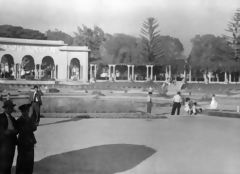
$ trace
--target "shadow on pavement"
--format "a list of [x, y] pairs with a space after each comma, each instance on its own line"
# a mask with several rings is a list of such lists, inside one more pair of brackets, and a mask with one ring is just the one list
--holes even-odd
[[79, 116], [75, 117], [74, 117], [70, 119], [58, 121], [50, 123], [40, 124], [38, 125], [41, 126], [49, 125], [62, 123], [74, 121], [78, 121], [82, 119], [90, 118], [90, 116], [86, 115], [87, 116], [83, 116], [77, 117]]
[[34, 163], [34, 173], [39, 174], [77, 174], [75, 173], [84, 174], [113, 174], [117, 172], [122, 172], [130, 169], [136, 166], [140, 163], [145, 160], [157, 151], [151, 148], [142, 145], [120, 144], [113, 144], [111, 145], [104, 145], [92, 147], [84, 149], [77, 150], [55, 155], [49, 156], [39, 161]]

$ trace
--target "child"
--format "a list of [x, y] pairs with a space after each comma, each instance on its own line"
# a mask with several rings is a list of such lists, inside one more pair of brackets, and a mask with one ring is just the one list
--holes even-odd
[[195, 102], [194, 101], [192, 108], [192, 113], [195, 115], [202, 112], [202, 108], [197, 107], [197, 103]]
[[190, 99], [191, 98], [186, 98], [185, 101], [185, 106], [184, 110], [189, 114], [187, 115], [191, 115], [192, 111], [192, 103]]

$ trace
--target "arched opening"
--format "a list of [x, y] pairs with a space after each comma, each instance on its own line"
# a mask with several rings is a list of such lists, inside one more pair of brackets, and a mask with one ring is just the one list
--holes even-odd
[[40, 78], [43, 80], [47, 80], [54, 79], [54, 74], [55, 68], [54, 59], [50, 56], [45, 56], [42, 60], [41, 68], [43, 72], [43, 76]]
[[13, 74], [14, 68], [14, 61], [13, 57], [9, 54], [5, 54], [7, 55], [3, 55], [1, 59], [1, 66], [0, 68], [1, 78], [12, 79], [14, 79], [14, 72]]
[[34, 79], [34, 75], [35, 71], [34, 73], [35, 65], [34, 58], [32, 56], [28, 55], [27, 55], [22, 58], [21, 67], [21, 73], [20, 71], [21, 78], [28, 80], [32, 80]]
[[72, 58], [70, 62], [69, 73], [69, 79], [74, 80], [79, 80], [80, 78], [80, 61], [76, 58]]

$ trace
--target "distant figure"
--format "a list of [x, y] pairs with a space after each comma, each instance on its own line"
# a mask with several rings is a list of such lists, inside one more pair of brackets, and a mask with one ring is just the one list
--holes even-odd
[[196, 102], [194, 102], [192, 108], [192, 114], [197, 115], [197, 114], [202, 112], [202, 108], [198, 107]]
[[5, 100], [3, 106], [4, 112], [0, 114], [0, 174], [11, 174], [11, 170], [15, 152], [15, 147], [17, 143], [17, 124], [15, 119], [11, 114], [15, 111], [14, 108], [15, 104], [10, 100]]
[[215, 93], [214, 95], [213, 93], [212, 98], [210, 105], [210, 109], [217, 109], [218, 105], [218, 103], [215, 98]]
[[32, 103], [33, 110], [33, 114], [35, 117], [36, 126], [37, 125], [39, 125], [40, 119], [40, 108], [42, 104], [42, 100], [41, 97], [43, 94], [41, 90], [39, 90], [37, 85], [34, 85], [34, 92], [31, 92], [29, 98], [31, 105]]
[[33, 110], [32, 109], [32, 105], [30, 104], [24, 104], [18, 107], [21, 112], [21, 115], [17, 121], [18, 129], [19, 133], [18, 140], [18, 153], [16, 167], [16, 174], [31, 174], [33, 173], [34, 159], [34, 145], [36, 144], [36, 140], [33, 132], [36, 131], [36, 126], [32, 117]]
[[173, 104], [172, 108], [171, 115], [175, 115], [175, 112], [177, 108], [177, 115], [181, 114], [180, 113], [181, 104], [182, 100], [181, 94], [182, 93], [178, 92], [177, 93], [173, 98]]
[[187, 115], [191, 115], [192, 111], [192, 100], [191, 102], [190, 98], [186, 98], [185, 102], [185, 106], [184, 110], [189, 114]]
[[6, 100], [11, 100], [11, 94], [9, 92], [6, 97]]
[[151, 94], [153, 93], [153, 89], [151, 85], [148, 90], [148, 93]]
[[152, 96], [151, 98], [152, 93], [148, 92], [147, 101], [147, 113], [150, 113], [151, 115], [152, 105]]

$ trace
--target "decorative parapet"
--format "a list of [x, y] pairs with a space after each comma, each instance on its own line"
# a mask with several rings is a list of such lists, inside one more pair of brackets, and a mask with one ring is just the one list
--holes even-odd
[[63, 42], [65, 41], [60, 41], [46, 40], [42, 40], [30, 39], [26, 39], [12, 38], [0, 37], [0, 43], [10, 44], [14, 44], [17, 45], [15, 44], [31, 45], [39, 45], [56, 46], [63, 46], [68, 45]]

